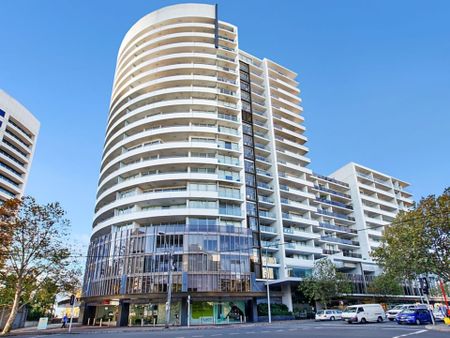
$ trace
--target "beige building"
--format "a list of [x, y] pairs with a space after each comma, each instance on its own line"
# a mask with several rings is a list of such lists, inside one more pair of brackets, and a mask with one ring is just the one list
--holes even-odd
[[22, 196], [24, 192], [34, 154], [37, 139], [40, 127], [39, 121], [21, 104], [2, 90], [0, 90], [0, 201], [4, 201], [12, 198], [18, 198]]

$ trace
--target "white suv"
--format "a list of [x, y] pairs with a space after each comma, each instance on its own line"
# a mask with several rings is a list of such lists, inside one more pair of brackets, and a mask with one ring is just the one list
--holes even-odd
[[414, 309], [418, 306], [417, 305], [411, 304], [400, 304], [391, 309], [387, 311], [387, 317], [390, 321], [394, 321], [396, 318], [397, 314], [404, 310], [409, 310]]
[[318, 310], [315, 316], [315, 320], [317, 321], [326, 320], [330, 320], [332, 321], [337, 320], [341, 320], [342, 318], [342, 311], [338, 310]]

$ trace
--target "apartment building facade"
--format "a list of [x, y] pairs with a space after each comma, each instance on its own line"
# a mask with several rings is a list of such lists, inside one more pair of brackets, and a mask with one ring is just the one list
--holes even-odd
[[329, 256], [342, 272], [368, 271], [364, 243], [359, 230], [360, 208], [356, 207], [352, 181], [345, 174], [328, 177], [313, 173], [308, 167], [310, 163], [296, 73], [273, 61], [256, 57], [240, 49], [238, 27], [219, 20], [217, 6], [200, 4], [183, 4], [163, 8], [142, 18], [125, 35], [118, 54], [98, 186], [91, 242], [89, 249], [83, 288], [83, 324], [113, 321], [118, 325], [150, 325], [166, 322], [168, 289], [172, 290], [170, 322], [198, 324], [218, 324], [256, 319], [256, 304], [264, 299], [267, 280], [285, 305], [292, 311], [292, 294], [301, 279], [311, 273], [315, 260]]
[[12, 198], [19, 198], [23, 195], [28, 178], [35, 150], [36, 143], [40, 127], [39, 121], [21, 104], [5, 92], [0, 89], [0, 201], [2, 202]]

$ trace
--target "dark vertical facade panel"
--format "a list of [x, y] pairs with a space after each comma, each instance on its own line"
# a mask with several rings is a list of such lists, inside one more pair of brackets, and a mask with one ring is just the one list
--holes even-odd
[[218, 4], [216, 4], [215, 7], [215, 48], [218, 48], [219, 46], [219, 27], [218, 10]]

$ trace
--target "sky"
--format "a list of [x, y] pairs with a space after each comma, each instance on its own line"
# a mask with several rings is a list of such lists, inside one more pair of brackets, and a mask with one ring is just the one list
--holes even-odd
[[[356, 162], [407, 181], [415, 199], [431, 194], [440, 194], [446, 186], [450, 186], [450, 38], [450, 1], [389, 1], [330, 0], [302, 1], [227, 0], [219, 2], [219, 19], [238, 25], [240, 48], [254, 55], [271, 59], [298, 73], [311, 161], [310, 169], [322, 174], [329, 174], [350, 161]], [[60, 201], [72, 222], [74, 242], [86, 244], [90, 236], [97, 184], [117, 52], [123, 36], [134, 23], [146, 14], [162, 7], [185, 1], [131, 0], [58, 0], [0, 0], [1, 25], [0, 34], [0, 87], [28, 108], [42, 123], [26, 193], [36, 197], [40, 203]]]

